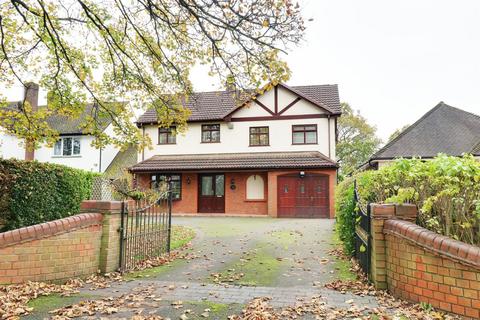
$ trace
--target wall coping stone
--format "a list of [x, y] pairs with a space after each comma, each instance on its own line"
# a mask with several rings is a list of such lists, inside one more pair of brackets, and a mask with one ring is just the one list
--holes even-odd
[[82, 213], [83, 212], [94, 212], [117, 213], [121, 212], [122, 206], [123, 201], [108, 201], [88, 200], [83, 200], [80, 207]]
[[102, 223], [103, 218], [102, 214], [96, 213], [84, 213], [60, 219], [17, 229], [8, 231], [0, 234], [0, 248], [6, 247], [20, 243], [36, 240], [71, 231], [87, 227], [94, 225], [98, 225]]
[[390, 219], [385, 222], [384, 229], [384, 233], [394, 235], [414, 243], [426, 250], [470, 266], [480, 269], [480, 247], [468, 244], [428, 230], [408, 221], [394, 219]]

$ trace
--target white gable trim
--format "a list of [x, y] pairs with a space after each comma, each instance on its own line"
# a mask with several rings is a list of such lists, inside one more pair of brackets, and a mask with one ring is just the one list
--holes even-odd
[[[261, 95], [253, 98], [240, 106], [225, 116], [224, 120], [229, 121], [244, 121], [261, 120], [295, 119], [303, 117], [310, 118], [318, 118], [336, 116], [329, 110], [323, 106], [314, 102], [288, 87], [282, 84], [278, 84]], [[305, 110], [312, 109], [304, 113], [296, 114], [293, 111], [296, 105], [298, 106], [300, 102], [303, 102], [303, 109]], [[286, 101], [279, 101], [279, 95], [287, 96], [286, 92], [295, 97], [291, 97]], [[247, 108], [251, 108], [257, 111], [241, 112]], [[279, 91], [279, 88], [285, 92]]]

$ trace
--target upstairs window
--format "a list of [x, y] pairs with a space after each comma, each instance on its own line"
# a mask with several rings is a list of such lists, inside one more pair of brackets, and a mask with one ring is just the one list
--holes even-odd
[[160, 190], [162, 192], [167, 191], [168, 186], [167, 183], [170, 178], [172, 189], [172, 200], [181, 200], [181, 174], [173, 174], [161, 173], [159, 174], [151, 174], [151, 188]]
[[76, 156], [80, 155], [81, 149], [81, 142], [80, 137], [63, 137], [57, 141], [54, 146], [54, 155], [57, 156]]
[[269, 128], [270, 127], [267, 126], [263, 127], [250, 127], [250, 146], [268, 146], [269, 144]]
[[176, 144], [176, 126], [172, 126], [168, 128], [159, 128], [159, 132], [158, 143], [159, 145], [172, 144]]
[[202, 143], [216, 143], [220, 142], [220, 124], [210, 124], [206, 125], [202, 125]]
[[317, 126], [318, 125], [315, 124], [311, 125], [293, 125], [292, 128], [292, 144], [317, 144]]

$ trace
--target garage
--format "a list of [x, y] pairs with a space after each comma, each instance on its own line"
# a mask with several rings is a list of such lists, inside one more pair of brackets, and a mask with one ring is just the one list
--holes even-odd
[[310, 173], [301, 175], [297, 174], [291, 174], [278, 176], [277, 180], [278, 192], [278, 217], [289, 218], [329, 218], [329, 175], [315, 174]]

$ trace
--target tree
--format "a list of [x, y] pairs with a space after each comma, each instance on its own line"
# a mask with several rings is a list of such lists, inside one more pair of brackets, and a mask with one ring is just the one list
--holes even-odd
[[387, 143], [391, 141], [401, 134], [404, 130], [408, 128], [410, 125], [407, 124], [402, 127], [395, 130], [389, 137]]
[[358, 112], [354, 112], [348, 103], [341, 103], [342, 115], [338, 120], [338, 132], [337, 155], [337, 159], [340, 164], [340, 173], [341, 177], [350, 174], [358, 168], [361, 164], [365, 163], [378, 148], [382, 141], [376, 136], [376, 128], [368, 123], [366, 119]]
[[[167, 126], [174, 122], [180, 130], [189, 116], [180, 103], [192, 93], [192, 84], [189, 79], [190, 70], [196, 65], [209, 65], [210, 72], [230, 87], [266, 89], [260, 86], [287, 80], [290, 70], [278, 55], [302, 39], [304, 27], [298, 6], [294, 6], [290, 0], [136, 0], [5, 0], [0, 5], [0, 84], [9, 86], [16, 82], [36, 81], [48, 91], [48, 106], [36, 112], [24, 101], [18, 111], [0, 107], [0, 126], [11, 133], [36, 143], [56, 141], [57, 135], [44, 119], [53, 114], [75, 118], [85, 111], [86, 102], [95, 102], [92, 113], [82, 125], [85, 133], [94, 134], [97, 147], [110, 143], [118, 145], [138, 144], [144, 147], [147, 143], [130, 121], [136, 108], [156, 108], [161, 125]], [[99, 122], [106, 117], [113, 119], [115, 137], [110, 137], [101, 132]]]

